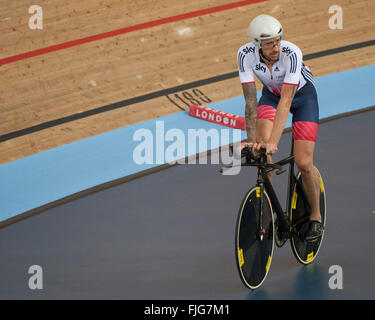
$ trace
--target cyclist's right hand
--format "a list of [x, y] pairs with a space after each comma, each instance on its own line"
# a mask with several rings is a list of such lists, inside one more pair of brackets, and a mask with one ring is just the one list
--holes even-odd
[[259, 157], [260, 156], [260, 152], [255, 148], [258, 144], [255, 142], [242, 142], [241, 145], [241, 150], [248, 146], [249, 147], [250, 147], [255, 157]]

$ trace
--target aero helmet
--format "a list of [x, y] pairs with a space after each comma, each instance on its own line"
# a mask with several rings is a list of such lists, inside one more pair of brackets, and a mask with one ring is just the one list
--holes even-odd
[[262, 40], [271, 39], [281, 35], [281, 40], [283, 37], [283, 29], [279, 21], [273, 17], [268, 15], [263, 14], [254, 18], [251, 22], [249, 26], [246, 34], [257, 47], [260, 48]]

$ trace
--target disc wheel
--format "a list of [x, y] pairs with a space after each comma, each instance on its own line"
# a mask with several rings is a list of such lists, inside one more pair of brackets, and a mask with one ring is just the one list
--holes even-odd
[[245, 286], [250, 289], [255, 289], [260, 287], [264, 281], [268, 273], [272, 259], [274, 247], [274, 224], [271, 203], [267, 194], [264, 190], [263, 196], [262, 217], [262, 237], [257, 236], [259, 232], [258, 222], [259, 220], [261, 197], [261, 191], [259, 187], [253, 187], [245, 196], [239, 210], [236, 227], [235, 246], [235, 251], [236, 263], [240, 277]]
[[[290, 215], [289, 213], [291, 223], [294, 228], [295, 233], [292, 234], [291, 239], [291, 245], [294, 255], [299, 263], [307, 265], [313, 262], [317, 256], [322, 244], [324, 236], [324, 229], [322, 235], [318, 238], [311, 241], [305, 240], [305, 236], [308, 230], [309, 224], [309, 214], [300, 191], [296, 182], [293, 189], [293, 194], [291, 210]], [[318, 170], [320, 178], [320, 209], [322, 218], [322, 222], [325, 228], [326, 222], [326, 195], [323, 180]], [[302, 178], [300, 172], [297, 175], [297, 180], [299, 180], [302, 186]]]

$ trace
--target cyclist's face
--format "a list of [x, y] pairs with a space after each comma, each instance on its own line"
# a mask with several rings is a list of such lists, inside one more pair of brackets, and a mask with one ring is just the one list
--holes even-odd
[[261, 45], [262, 51], [264, 56], [272, 61], [274, 61], [278, 60], [280, 52], [280, 48], [281, 38], [280, 36], [275, 38], [266, 40], [262, 40]]

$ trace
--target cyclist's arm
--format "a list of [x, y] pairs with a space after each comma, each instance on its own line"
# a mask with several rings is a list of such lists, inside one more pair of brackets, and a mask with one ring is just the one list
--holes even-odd
[[257, 110], [257, 103], [256, 88], [254, 80], [254, 76], [253, 71], [251, 67], [254, 57], [251, 53], [248, 53], [252, 50], [245, 52], [242, 46], [238, 51], [238, 62], [239, 76], [242, 86], [244, 96], [246, 104], [245, 109], [245, 117], [247, 136], [247, 143], [255, 143], [256, 141]]
[[288, 118], [288, 116], [292, 101], [298, 88], [301, 71], [302, 63], [303, 58], [301, 50], [296, 46], [294, 46], [292, 51], [287, 55], [283, 57], [286, 68], [286, 73], [284, 79], [284, 83], [281, 90], [281, 95], [277, 109], [274, 121], [273, 129], [271, 134], [270, 143], [277, 145], [280, 139]]
[[242, 84], [242, 87], [246, 104], [245, 111], [245, 117], [247, 136], [247, 142], [251, 142], [256, 143], [256, 136], [257, 114], [257, 105], [258, 103], [256, 93], [256, 87], [254, 82]]
[[294, 97], [297, 90], [297, 85], [287, 84], [284, 83], [282, 87], [281, 94], [275, 117], [272, 131], [269, 143], [274, 144], [277, 146], [278, 144], [288, 119], [288, 116], [292, 101]]

